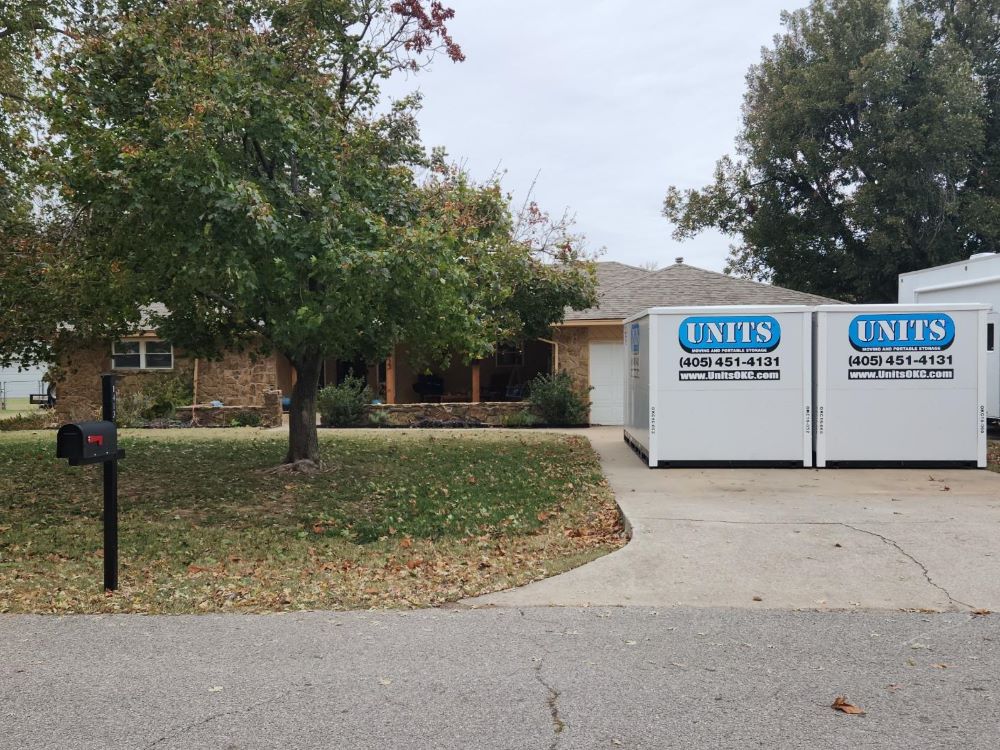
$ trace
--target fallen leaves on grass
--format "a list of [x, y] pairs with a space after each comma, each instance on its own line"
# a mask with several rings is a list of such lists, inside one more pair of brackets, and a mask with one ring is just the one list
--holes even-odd
[[[467, 443], [460, 439], [415, 439], [403, 447], [403, 441], [341, 438], [324, 444], [326, 470], [318, 475], [274, 478], [253, 468], [283, 450], [280, 441], [247, 441], [246, 449], [224, 441], [191, 451], [161, 439], [132, 448], [131, 477], [123, 473], [123, 489], [142, 479], [147, 490], [122, 503], [122, 589], [106, 597], [100, 587], [100, 522], [97, 513], [81, 513], [81, 487], [86, 488], [83, 504], [99, 508], [100, 476], [65, 472], [46, 452], [34, 468], [26, 462], [22, 474], [0, 475], [0, 495], [13, 498], [13, 529], [0, 538], [0, 612], [68, 613], [73, 612], [201, 613], [434, 606], [531, 582], [568, 570], [622, 546], [625, 541], [619, 511], [586, 439], [538, 437], [527, 442], [508, 437]], [[188, 481], [178, 490], [176, 465], [182, 461]], [[467, 483], [471, 464], [476, 464], [477, 484]], [[44, 511], [32, 497], [45, 497]]]
[[848, 702], [846, 696], [840, 695], [842, 696], [837, 696], [831, 707], [836, 710], [846, 714], [855, 715], [864, 715], [865, 711], [859, 707]]

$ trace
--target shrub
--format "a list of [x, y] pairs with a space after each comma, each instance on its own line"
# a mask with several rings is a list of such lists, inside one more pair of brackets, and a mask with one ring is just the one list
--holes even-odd
[[49, 427], [53, 420], [52, 414], [44, 412], [36, 412], [38, 413], [20, 414], [13, 416], [0, 419], [0, 431], [36, 430]]
[[119, 392], [116, 405], [116, 423], [122, 427], [141, 427], [152, 421], [172, 418], [178, 407], [191, 404], [193, 397], [193, 387], [191, 379], [184, 376], [150, 375], [138, 377]]
[[537, 416], [529, 411], [522, 411], [506, 415], [502, 419], [503, 426], [511, 428], [530, 427], [537, 424], [539, 420]]
[[588, 423], [589, 401], [574, 388], [570, 375], [565, 370], [550, 375], [541, 373], [531, 381], [528, 399], [534, 411], [544, 423], [552, 425], [578, 425]]
[[363, 379], [351, 375], [345, 378], [342, 384], [327, 386], [320, 390], [317, 399], [317, 405], [324, 425], [338, 427], [355, 426], [363, 423], [366, 409], [372, 398], [370, 390]]
[[153, 404], [152, 398], [146, 394], [144, 390], [134, 390], [118, 394], [115, 407], [116, 423], [119, 427], [125, 428], [145, 426], [149, 419], [148, 414]]
[[234, 427], [260, 427], [262, 423], [262, 416], [259, 411], [251, 410], [242, 410], [234, 413], [229, 422], [229, 426]]
[[148, 379], [142, 386], [142, 390], [151, 402], [144, 415], [145, 419], [171, 418], [178, 407], [190, 405], [193, 399], [193, 380], [189, 377], [178, 375], [174, 376], [161, 376]]
[[384, 427], [390, 425], [390, 418], [388, 412], [381, 410], [374, 410], [369, 413], [369, 421], [372, 426], [377, 427]]

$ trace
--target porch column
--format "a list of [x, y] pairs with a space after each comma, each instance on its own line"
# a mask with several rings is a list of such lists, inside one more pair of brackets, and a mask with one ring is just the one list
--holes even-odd
[[480, 365], [479, 361], [473, 361], [471, 370], [472, 376], [471, 402], [476, 403], [480, 402], [481, 389], [480, 388]]
[[386, 381], [386, 403], [391, 404], [396, 403], [396, 388], [395, 365], [395, 350], [386, 361], [385, 365]]

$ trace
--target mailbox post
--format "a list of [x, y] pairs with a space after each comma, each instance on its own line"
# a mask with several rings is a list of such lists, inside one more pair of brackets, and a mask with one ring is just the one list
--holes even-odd
[[117, 484], [118, 460], [124, 457], [124, 452], [117, 447], [117, 429], [114, 422], [116, 398], [115, 389], [115, 374], [102, 374], [102, 421], [93, 421], [65, 424], [57, 432], [57, 457], [67, 459], [70, 465], [101, 463], [103, 472], [104, 506], [103, 522], [104, 530], [104, 586], [106, 590], [116, 590], [118, 586], [118, 511]]
[[[106, 590], [118, 590], [118, 492], [117, 488], [118, 470], [118, 460], [123, 454], [116, 450], [115, 457], [103, 463], [104, 517], [104, 585]], [[116, 392], [115, 383], [116, 377], [112, 374], [106, 373], [101, 375], [102, 387], [102, 419], [114, 425], [116, 416]]]

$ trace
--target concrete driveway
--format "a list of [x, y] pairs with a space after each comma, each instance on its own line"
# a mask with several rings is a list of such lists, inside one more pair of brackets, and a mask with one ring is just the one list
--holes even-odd
[[627, 547], [573, 571], [522, 588], [470, 600], [473, 605], [534, 606], [627, 605], [829, 609], [1000, 610], [1000, 475], [982, 470], [927, 470], [649, 469], [623, 444], [621, 428], [597, 428], [587, 431], [634, 535]]

